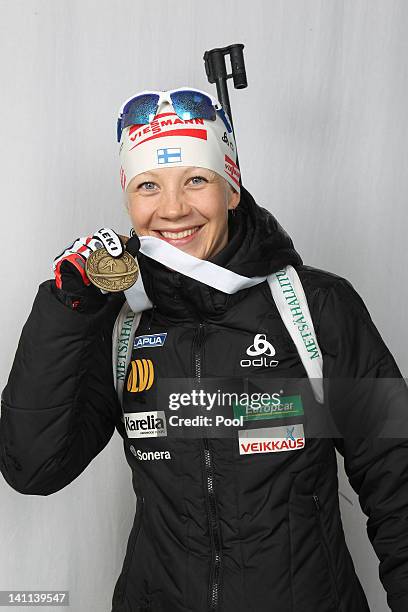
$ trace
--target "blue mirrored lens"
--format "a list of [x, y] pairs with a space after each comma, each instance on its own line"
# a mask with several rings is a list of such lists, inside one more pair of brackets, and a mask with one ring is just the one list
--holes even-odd
[[129, 101], [124, 107], [122, 117], [122, 129], [130, 125], [139, 124], [148, 124], [155, 116], [159, 99], [159, 94], [144, 94]]
[[170, 95], [174, 110], [181, 119], [186, 120], [198, 118], [214, 120], [216, 116], [214, 107], [209, 97], [195, 91], [184, 90], [171, 93]]
[[[170, 94], [173, 107], [176, 113], [181, 119], [186, 120], [197, 118], [215, 120], [216, 116], [216, 112], [210, 98], [198, 91], [182, 90]], [[122, 113], [122, 117], [118, 119], [117, 128], [117, 140], [120, 142], [122, 131], [126, 126], [137, 124], [147, 124], [151, 122], [157, 111], [157, 108], [160, 97], [158, 94], [144, 94], [131, 99], [125, 106]], [[230, 133], [232, 131], [222, 111], [221, 117]]]

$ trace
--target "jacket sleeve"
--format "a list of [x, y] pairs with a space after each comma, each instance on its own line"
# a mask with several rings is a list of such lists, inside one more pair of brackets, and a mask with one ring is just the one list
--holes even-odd
[[382, 339], [362, 299], [347, 280], [340, 278], [329, 289], [322, 309], [317, 332], [323, 355], [323, 374], [329, 389], [329, 399], [330, 411], [342, 436], [333, 439], [335, 446], [344, 458], [344, 465], [350, 484], [359, 497], [360, 506], [367, 517], [367, 534], [379, 559], [379, 576], [387, 594], [387, 600], [392, 612], [407, 612], [408, 605], [408, 389], [395, 360]]
[[111, 348], [112, 327], [118, 308], [110, 299], [98, 312], [89, 313], [72, 310], [56, 298], [54, 281], [45, 281], [40, 286], [30, 314], [23, 328], [8, 381], [1, 398], [0, 439], [0, 469], [5, 479], [14, 490], [25, 494], [48, 495], [63, 488], [78, 476], [109, 441], [120, 418], [120, 409], [113, 383]]

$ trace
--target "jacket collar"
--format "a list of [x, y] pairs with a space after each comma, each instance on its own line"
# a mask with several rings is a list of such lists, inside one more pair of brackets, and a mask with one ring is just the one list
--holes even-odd
[[[235, 215], [230, 217], [228, 224], [229, 239], [227, 245], [209, 261], [243, 276], [251, 277], [266, 276], [288, 264], [300, 265], [304, 262], [294, 248], [292, 240], [269, 211], [257, 205], [251, 194], [242, 185], [240, 202]], [[140, 253], [138, 259], [147, 295], [158, 311], [171, 318], [178, 319], [198, 319], [222, 315], [230, 306], [242, 299], [251, 288], [243, 289], [231, 294], [227, 294], [204, 283], [169, 269], [160, 263]]]

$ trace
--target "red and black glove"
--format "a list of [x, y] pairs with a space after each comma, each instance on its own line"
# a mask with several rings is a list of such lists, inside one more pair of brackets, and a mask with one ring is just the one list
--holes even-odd
[[[77, 311], [95, 312], [105, 303], [107, 292], [94, 286], [86, 275], [85, 266], [86, 261], [92, 252], [100, 248], [105, 248], [112, 257], [120, 257], [124, 251], [126, 238], [120, 236], [110, 228], [103, 228], [91, 235], [78, 238], [54, 259], [53, 267], [55, 278], [56, 293], [59, 300]], [[137, 236], [133, 235], [126, 243], [126, 250], [135, 257], [140, 247], [140, 242]]]
[[78, 238], [60, 254], [54, 260], [53, 267], [55, 278], [57, 288], [69, 291], [81, 289], [92, 284], [86, 274], [85, 265], [87, 259], [93, 251], [101, 248], [105, 248], [111, 256], [116, 257], [123, 255], [124, 247], [120, 238], [111, 228], [102, 228], [92, 235]]

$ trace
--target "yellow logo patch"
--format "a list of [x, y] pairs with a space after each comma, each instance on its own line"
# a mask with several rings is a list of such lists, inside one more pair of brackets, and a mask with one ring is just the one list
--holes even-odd
[[149, 359], [138, 359], [131, 361], [131, 367], [127, 381], [127, 390], [130, 392], [141, 392], [150, 389], [154, 381], [154, 371], [153, 362]]

